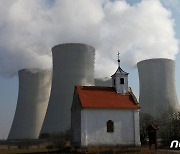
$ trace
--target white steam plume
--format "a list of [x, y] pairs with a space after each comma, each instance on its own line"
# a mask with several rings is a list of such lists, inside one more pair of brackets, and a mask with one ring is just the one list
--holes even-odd
[[124, 0], [119, 1], [103, 0], [49, 0], [7, 0], [9, 1], [0, 0], [0, 71], [1, 75], [8, 76], [14, 75], [19, 69], [28, 68], [51, 68], [51, 47], [57, 44], [74, 42], [77, 43], [86, 43], [96, 47], [96, 77], [109, 76], [115, 71], [117, 66], [116, 62], [118, 50], [121, 54], [121, 63], [130, 67], [134, 67], [138, 61], [149, 58], [169, 58], [174, 59], [179, 49], [179, 42], [175, 37], [175, 33], [173, 28], [174, 24], [170, 11], [164, 8], [159, 0], [143, 0], [136, 5], [131, 6]]

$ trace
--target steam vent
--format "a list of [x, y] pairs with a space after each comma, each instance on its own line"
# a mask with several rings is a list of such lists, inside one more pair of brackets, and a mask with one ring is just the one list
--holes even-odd
[[19, 92], [16, 110], [14, 118], [8, 138], [9, 139], [36, 139], [40, 136], [39, 135], [45, 115], [47, 109], [50, 93], [52, 73], [50, 71], [37, 69], [24, 69], [19, 71]]
[[70, 129], [71, 113], [71, 103], [72, 105], [74, 86], [77, 85], [82, 85], [86, 86], [90, 85], [94, 85], [94, 65], [95, 49], [89, 45], [83, 44], [69, 43], [71, 44], [61, 44], [56, 46], [52, 48], [53, 62], [53, 75], [52, 86], [49, 104], [41, 132], [42, 133], [62, 132], [68, 129]]
[[167, 111], [171, 108], [176, 111], [178, 110], [179, 112], [179, 105], [176, 93], [175, 78], [175, 63], [173, 60], [167, 59], [159, 58], [157, 59], [150, 59], [142, 61], [137, 64], [138, 68], [139, 75], [140, 89], [140, 94], [139, 101], [141, 109], [141, 112], [147, 113], [151, 115], [152, 116], [156, 117], [163, 113]]

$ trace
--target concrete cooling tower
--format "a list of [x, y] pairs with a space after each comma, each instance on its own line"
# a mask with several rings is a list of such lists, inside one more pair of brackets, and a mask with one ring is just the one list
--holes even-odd
[[94, 78], [95, 86], [99, 86], [112, 87], [112, 79], [106, 78], [105, 79], [101, 78], [95, 78], [95, 80]]
[[14, 118], [8, 138], [9, 139], [37, 139], [39, 135], [45, 115], [47, 108], [50, 94], [51, 84], [52, 74], [50, 71], [37, 69], [24, 69], [19, 71], [19, 92], [17, 105], [15, 114]]
[[179, 105], [176, 93], [175, 78], [175, 63], [173, 60], [167, 59], [160, 58], [156, 59], [150, 59], [142, 61], [137, 64], [138, 68], [140, 85], [140, 94], [139, 101], [141, 109], [141, 112], [147, 113], [151, 115], [152, 116], [157, 117], [164, 112], [165, 112], [171, 108], [172, 109], [176, 111], [179, 110]]
[[95, 49], [89, 45], [83, 44], [69, 43], [71, 44], [61, 44], [56, 46], [52, 48], [53, 62], [53, 76], [51, 93], [48, 108], [43, 125], [41, 132], [42, 133], [62, 132], [68, 129], [70, 129], [71, 113], [71, 106], [73, 97], [74, 87], [76, 85], [94, 85], [94, 65]]

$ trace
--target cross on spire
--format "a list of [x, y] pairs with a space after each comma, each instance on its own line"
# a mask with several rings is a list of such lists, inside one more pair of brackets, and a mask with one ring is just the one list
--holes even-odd
[[120, 53], [118, 52], [117, 56], [118, 54], [118, 61], [117, 59], [118, 63], [118, 67], [120, 67], [120, 56], [119, 58]]

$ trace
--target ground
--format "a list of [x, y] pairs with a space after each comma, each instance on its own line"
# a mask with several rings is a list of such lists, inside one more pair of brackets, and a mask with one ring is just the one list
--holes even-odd
[[178, 150], [170, 150], [158, 149], [156, 152], [152, 147], [152, 150], [150, 150], [149, 151], [148, 146], [136, 147], [115, 147], [92, 147], [77, 149], [76, 150], [73, 148], [66, 148], [59, 151], [56, 149], [47, 149], [47, 148], [46, 144], [43, 144], [39, 146], [33, 146], [27, 147], [27, 150], [25, 147], [21, 149], [17, 149], [19, 148], [16, 146], [0, 145], [0, 154], [19, 154], [32, 153], [36, 154], [41, 153], [41, 154], [45, 153], [73, 153], [92, 154], [98, 154], [96, 153], [103, 154], [113, 154], [117, 153], [117, 154], [121, 153], [126, 154], [147, 154], [169, 154], [180, 153], [180, 149]]

